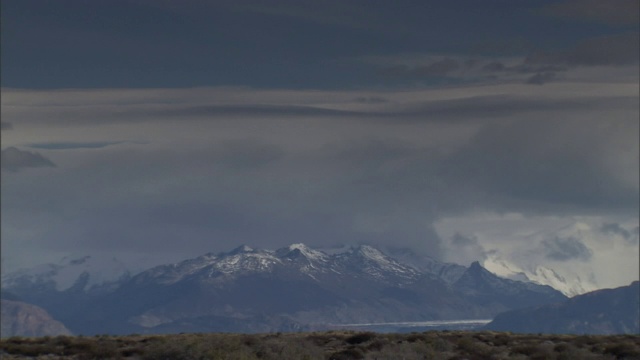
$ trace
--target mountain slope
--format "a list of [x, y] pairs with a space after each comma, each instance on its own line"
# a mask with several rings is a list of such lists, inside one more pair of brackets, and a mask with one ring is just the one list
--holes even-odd
[[506, 309], [531, 306], [538, 304], [565, 300], [567, 298], [549, 286], [538, 285], [530, 283], [501, 278], [495, 275], [484, 268], [477, 262], [473, 262], [470, 266], [453, 285], [454, 288], [471, 299], [474, 303]]
[[640, 289], [639, 282], [637, 281], [627, 286], [611, 289], [598, 290], [571, 298], [566, 301], [539, 307], [516, 310], [499, 314], [486, 328], [491, 330], [536, 333], [562, 333], [585, 334], [640, 334]]

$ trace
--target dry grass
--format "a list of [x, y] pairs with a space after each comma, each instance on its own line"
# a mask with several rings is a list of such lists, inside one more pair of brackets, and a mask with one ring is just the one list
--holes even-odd
[[543, 359], [547, 360], [580, 359], [640, 359], [640, 335], [599, 336], [549, 335], [531, 335], [491, 332], [446, 331], [403, 334], [383, 334], [368, 332], [330, 331], [326, 332], [274, 334], [203, 334], [149, 335], [77, 337], [66, 336], [35, 338], [14, 337], [0, 340], [0, 358], [5, 359], [125, 359], [148, 360], [174, 359], [178, 360], [205, 359], [320, 359], [324, 360], [335, 359], [442, 359], [446, 360], [477, 359]]

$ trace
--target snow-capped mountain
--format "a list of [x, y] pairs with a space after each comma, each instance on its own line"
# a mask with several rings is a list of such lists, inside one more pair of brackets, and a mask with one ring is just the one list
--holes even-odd
[[133, 274], [124, 263], [115, 258], [104, 258], [88, 256], [75, 258], [65, 257], [55, 264], [45, 264], [32, 268], [20, 270], [2, 275], [1, 282], [3, 288], [17, 288], [21, 287], [47, 289], [63, 292], [72, 289], [76, 291], [92, 291], [103, 290], [115, 287], [119, 283], [129, 278]]
[[[450, 319], [491, 318], [499, 312], [522, 306], [539, 305], [564, 299], [563, 295], [550, 287], [504, 279], [496, 276], [476, 263], [468, 268], [459, 265], [439, 263], [432, 259], [422, 262], [416, 257], [410, 265], [371, 246], [363, 245], [349, 248], [341, 252], [330, 254], [310, 248], [303, 244], [294, 244], [275, 250], [254, 249], [248, 246], [241, 246], [228, 252], [211, 253], [172, 264], [157, 266], [129, 277], [120, 277], [108, 291], [86, 291], [90, 283], [87, 279], [65, 288], [57, 277], [64, 269], [55, 267], [39, 275], [32, 273], [10, 274], [3, 282], [3, 289], [44, 308], [67, 325], [74, 333], [85, 334], [106, 333], [200, 331], [288, 331], [325, 327], [331, 324], [367, 322], [414, 321]], [[30, 287], [25, 285], [28, 279], [48, 286]], [[81, 266], [80, 261], [70, 266]]]
[[382, 280], [388, 277], [394, 277], [412, 279], [419, 275], [420, 271], [410, 266], [404, 265], [371, 246], [364, 245], [352, 248], [342, 253], [331, 255], [310, 248], [303, 244], [294, 244], [274, 251], [270, 250], [254, 249], [248, 246], [244, 245], [230, 251], [217, 254], [210, 253], [196, 258], [169, 265], [158, 266], [147, 271], [136, 277], [133, 281], [154, 281], [164, 284], [171, 284], [186, 278], [201, 277], [207, 278], [224, 277], [231, 278], [243, 275], [262, 273], [268, 273], [285, 269], [292, 270], [296, 273], [307, 276], [317, 281], [316, 275], [331, 273], [337, 275], [354, 273]]

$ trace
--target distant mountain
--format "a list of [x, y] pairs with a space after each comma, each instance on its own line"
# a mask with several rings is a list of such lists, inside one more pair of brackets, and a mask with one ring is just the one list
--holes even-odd
[[32, 268], [19, 270], [1, 276], [2, 288], [23, 289], [20, 291], [56, 291], [60, 292], [67, 291], [97, 292], [110, 290], [118, 286], [120, 282], [130, 277], [131, 273], [123, 263], [114, 258], [100, 258], [89, 256], [74, 258], [65, 257], [55, 264], [46, 264]]
[[0, 302], [0, 308], [1, 314], [0, 321], [1, 325], [0, 332], [0, 337], [23, 336], [32, 336], [36, 337], [43, 336], [71, 335], [71, 332], [61, 323], [52, 318], [45, 310], [37, 306], [22, 302], [2, 299]]
[[434, 260], [406, 263], [388, 255], [373, 247], [364, 245], [347, 249], [341, 253], [327, 254], [299, 243], [273, 251], [241, 246], [231, 251], [215, 254], [211, 253], [174, 264], [157, 266], [129, 278], [125, 277], [104, 291], [86, 291], [87, 286], [80, 282], [62, 291], [50, 287], [30, 287], [27, 280], [2, 282], [5, 289], [30, 302], [42, 306], [76, 333], [88, 334], [105, 333], [154, 333], [204, 331], [235, 331], [244, 332], [289, 331], [323, 328], [336, 324], [468, 319], [489, 319], [501, 312], [520, 307], [560, 301], [567, 298], [550, 287], [499, 278], [476, 263], [468, 268], [459, 265], [438, 263]]
[[562, 302], [531, 308], [515, 310], [499, 314], [486, 328], [492, 330], [533, 333], [559, 333], [582, 334], [640, 334], [640, 286], [638, 280], [627, 286], [611, 289], [598, 290], [574, 297]]

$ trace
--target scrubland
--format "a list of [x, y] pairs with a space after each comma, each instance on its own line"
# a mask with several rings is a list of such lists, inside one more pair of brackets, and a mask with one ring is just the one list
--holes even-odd
[[64, 336], [35, 338], [15, 337], [0, 340], [0, 359], [137, 359], [141, 360], [242, 359], [320, 359], [324, 360], [337, 359], [446, 359], [450, 360], [501, 359], [640, 359], [640, 335], [568, 335], [518, 334], [484, 331], [435, 331], [402, 334], [343, 331], [328, 331], [326, 332], [252, 334], [177, 334], [173, 335], [85, 336]]

